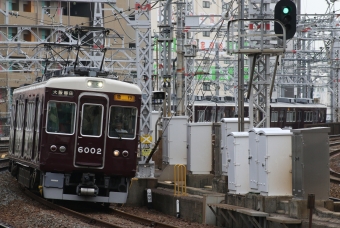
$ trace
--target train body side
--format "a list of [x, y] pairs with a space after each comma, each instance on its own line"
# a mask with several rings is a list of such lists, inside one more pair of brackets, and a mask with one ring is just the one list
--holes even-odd
[[[13, 97], [11, 130], [10, 135], [10, 151], [9, 156], [12, 162], [11, 169], [12, 175], [17, 177], [19, 182], [31, 189], [42, 185], [45, 198], [52, 198], [73, 200], [124, 203], [130, 178], [135, 177], [138, 141], [139, 121], [141, 102], [141, 91], [137, 86], [108, 79], [81, 77], [72, 77], [68, 78], [53, 78], [48, 81], [20, 88], [15, 91]], [[113, 128], [118, 121], [127, 129], [119, 133]], [[113, 199], [111, 192], [124, 192], [123, 199]], [[103, 88], [89, 87], [89, 82], [100, 84]]]
[[[271, 119], [270, 127], [291, 128], [295, 129], [299, 128], [303, 128], [305, 124], [318, 123], [326, 123], [326, 111], [327, 109], [325, 105], [317, 104], [311, 104], [289, 103], [278, 102], [276, 103], [271, 103], [270, 111]], [[193, 111], [194, 115], [194, 122], [219, 122], [223, 118], [232, 118], [236, 116], [235, 107], [235, 103], [227, 102], [223, 102], [219, 103], [208, 101], [198, 101], [194, 103], [194, 107]], [[244, 116], [247, 117], [249, 116], [249, 104], [245, 102], [244, 111]]]

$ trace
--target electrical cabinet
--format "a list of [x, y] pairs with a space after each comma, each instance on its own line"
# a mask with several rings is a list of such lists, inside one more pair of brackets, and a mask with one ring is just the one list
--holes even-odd
[[292, 154], [292, 133], [288, 130], [274, 130], [267, 128], [268, 129], [263, 129], [258, 132], [259, 139], [258, 144], [258, 189], [261, 195], [268, 196], [292, 196], [292, 162], [291, 158]]
[[162, 147], [163, 149], [162, 154], [162, 158], [163, 162], [170, 165], [183, 164], [187, 164], [187, 126], [188, 122], [186, 116], [175, 116], [171, 117], [163, 117], [163, 124]]
[[198, 123], [188, 123], [188, 128], [187, 143], [188, 141], [187, 150], [187, 155], [188, 159], [187, 164], [187, 170], [194, 174], [210, 174], [212, 170], [212, 123], [210, 122], [200, 122]]
[[293, 181], [292, 191], [295, 198], [307, 199], [309, 194], [315, 194], [315, 200], [329, 200], [330, 178], [329, 165], [329, 138], [328, 133], [330, 132], [330, 128], [326, 127], [317, 127], [315, 128], [292, 129], [293, 136], [292, 147], [292, 163], [293, 167], [292, 171]]
[[253, 128], [249, 130], [249, 179], [250, 183], [249, 185], [252, 193], [253, 192], [259, 192], [258, 186], [259, 174], [259, 168], [258, 151], [259, 137], [258, 133], [263, 129], [268, 129], [268, 131], [274, 131], [283, 130], [280, 128]]
[[[228, 162], [227, 139], [228, 134], [232, 133], [233, 132], [238, 132], [238, 118], [222, 118], [221, 121], [221, 145], [222, 171], [222, 175], [228, 176]], [[250, 125], [250, 123], [249, 118], [244, 118], [244, 132], [248, 132]]]
[[237, 194], [245, 194], [249, 193], [249, 171], [248, 156], [249, 142], [248, 144], [249, 132], [232, 132], [227, 136], [228, 156], [228, 160], [229, 164], [228, 167], [228, 189], [230, 193]]

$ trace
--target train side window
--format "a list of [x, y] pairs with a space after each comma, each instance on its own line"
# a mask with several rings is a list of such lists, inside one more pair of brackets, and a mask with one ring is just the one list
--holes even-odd
[[310, 111], [306, 111], [305, 114], [305, 120], [304, 118], [305, 122], [312, 122], [312, 112]]
[[101, 105], [88, 104], [84, 104], [82, 110], [82, 120], [81, 133], [82, 135], [95, 136], [101, 136], [102, 129], [103, 115], [103, 108], [105, 108]]
[[287, 111], [286, 116], [286, 122], [291, 122], [291, 112], [289, 111]]
[[322, 109], [320, 112], [320, 122], [323, 122], [324, 118], [324, 112]]
[[135, 138], [136, 133], [137, 121], [137, 109], [133, 107], [132, 107], [111, 106], [110, 111], [109, 132], [109, 137], [131, 138]]
[[319, 115], [317, 110], [313, 112], [313, 122], [318, 122], [318, 117]]
[[211, 112], [211, 116], [210, 120], [211, 122], [215, 122], [216, 112], [216, 110], [212, 110]]
[[284, 110], [281, 110], [280, 113], [280, 122], [283, 122], [284, 114]]
[[205, 118], [205, 110], [198, 110], [198, 121], [196, 122], [204, 122]]
[[292, 122], [296, 122], [296, 111], [292, 111]]
[[278, 120], [278, 112], [276, 111], [272, 111], [271, 116], [271, 122], [277, 122]]
[[76, 107], [75, 103], [65, 102], [61, 102], [49, 101], [47, 107], [47, 124], [46, 131], [50, 133], [67, 134], [73, 134], [74, 132], [75, 111], [75, 107]]
[[301, 111], [298, 111], [298, 122], [301, 122]]
[[217, 121], [219, 121], [223, 118], [222, 113], [224, 113], [224, 110], [218, 110], [217, 115]]

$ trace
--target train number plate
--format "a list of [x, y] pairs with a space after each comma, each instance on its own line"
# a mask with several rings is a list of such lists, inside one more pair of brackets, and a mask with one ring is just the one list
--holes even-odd
[[87, 147], [78, 147], [78, 153], [93, 154], [101, 155], [102, 154], [102, 150], [101, 148]]

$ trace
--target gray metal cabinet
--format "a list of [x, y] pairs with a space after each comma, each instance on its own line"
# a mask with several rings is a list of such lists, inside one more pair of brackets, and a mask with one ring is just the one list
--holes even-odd
[[330, 129], [326, 127], [318, 127], [316, 128], [292, 129], [293, 136], [292, 145], [292, 164], [293, 168], [292, 173], [293, 174], [292, 179], [293, 184], [292, 189], [293, 195], [298, 198], [307, 199], [309, 194], [315, 194], [315, 200], [329, 200], [329, 192], [330, 184], [329, 180], [330, 176], [329, 171], [329, 140], [328, 133]]
[[187, 170], [194, 174], [210, 174], [212, 170], [212, 146], [211, 142], [212, 138], [212, 122], [208, 122], [204, 123], [201, 122], [197, 123], [189, 123], [187, 131], [187, 143], [188, 141], [187, 150]]

